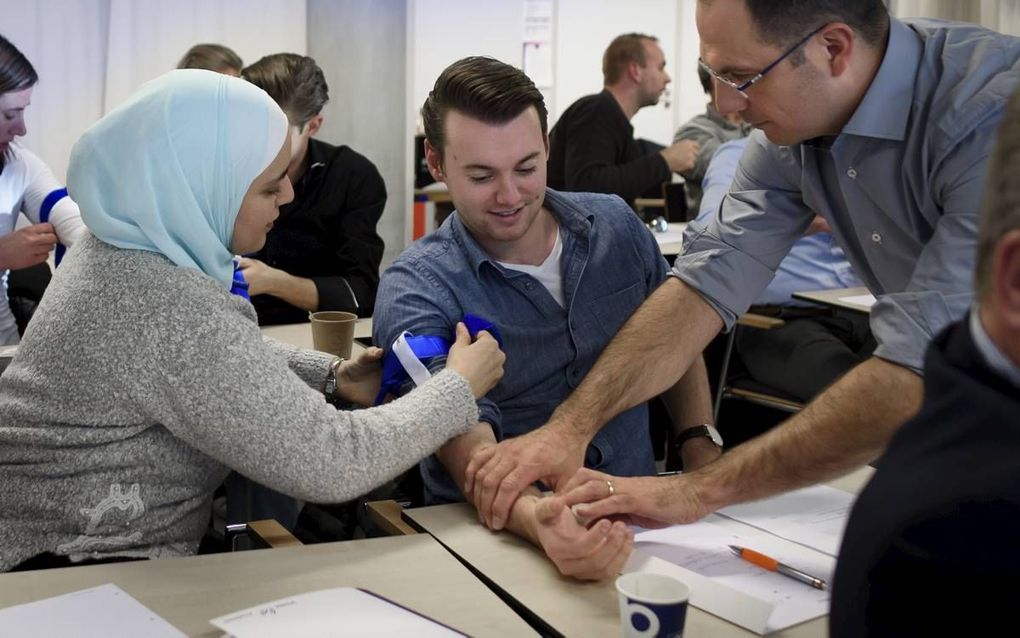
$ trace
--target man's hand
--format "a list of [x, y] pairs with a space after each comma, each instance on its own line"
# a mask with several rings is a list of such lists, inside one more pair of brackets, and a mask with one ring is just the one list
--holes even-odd
[[362, 406], [371, 406], [374, 402], [381, 383], [383, 350], [377, 347], [371, 347], [360, 353], [357, 358], [351, 361], [344, 362], [339, 371], [338, 391], [343, 398]]
[[249, 296], [264, 294], [274, 294], [281, 275], [287, 275], [282, 271], [271, 267], [260, 260], [242, 257], [239, 262], [239, 267], [248, 285]]
[[506, 523], [511, 507], [522, 491], [536, 481], [540, 480], [553, 489], [572, 475], [583, 463], [587, 440], [547, 425], [539, 429], [480, 450], [473, 455], [465, 471], [464, 493], [475, 505], [484, 524], [494, 530], [502, 529]]
[[600, 520], [588, 530], [578, 522], [562, 498], [550, 496], [536, 499], [534, 507], [535, 531], [541, 547], [563, 575], [583, 580], [600, 580], [618, 575], [633, 549], [633, 533], [621, 522], [613, 523], [607, 520]]
[[700, 146], [698, 143], [691, 140], [681, 140], [662, 150], [660, 153], [664, 158], [672, 171], [682, 173], [689, 171], [695, 166]]
[[[663, 477], [616, 477], [582, 467], [557, 493], [579, 518], [586, 521], [609, 517], [647, 528], [663, 527], [668, 525], [694, 522], [708, 515], [711, 510], [702, 503], [691, 486], [689, 477], [682, 475]], [[613, 490], [608, 489], [611, 482]]]
[[804, 236], [809, 236], [820, 232], [831, 233], [832, 231], [831, 227], [827, 220], [821, 216], [816, 214], [813, 218], [810, 224], [804, 233]]
[[28, 267], [44, 262], [58, 241], [54, 228], [51, 223], [41, 223], [28, 226], [0, 238], [0, 267], [14, 270]]

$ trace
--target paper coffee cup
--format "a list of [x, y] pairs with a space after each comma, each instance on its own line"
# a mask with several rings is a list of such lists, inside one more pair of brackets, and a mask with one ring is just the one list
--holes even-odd
[[349, 312], [337, 311], [320, 311], [309, 314], [314, 349], [347, 359], [351, 357], [357, 315]]
[[635, 572], [620, 576], [615, 583], [618, 594], [621, 627], [624, 638], [680, 638], [683, 634], [690, 591], [688, 586], [681, 581], [659, 574]]

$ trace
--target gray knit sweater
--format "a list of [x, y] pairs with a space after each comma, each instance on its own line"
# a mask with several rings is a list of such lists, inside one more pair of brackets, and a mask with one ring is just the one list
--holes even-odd
[[400, 473], [476, 422], [477, 408], [466, 380], [446, 370], [405, 398], [374, 409], [340, 413], [315, 390], [323, 381], [331, 357], [261, 338], [252, 306], [197, 270], [177, 267], [160, 254], [115, 248], [89, 236], [78, 243], [55, 274], [12, 363], [0, 379], [0, 572], [47, 550], [76, 560], [113, 555], [154, 557], [193, 554], [208, 520], [212, 492], [232, 468], [266, 486], [307, 501], [338, 502], [352, 499]]

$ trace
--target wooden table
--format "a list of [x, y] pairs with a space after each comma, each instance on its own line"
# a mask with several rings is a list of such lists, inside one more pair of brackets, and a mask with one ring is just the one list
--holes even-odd
[[[291, 345], [307, 349], [313, 349], [310, 323], [269, 326], [261, 328], [262, 334]], [[360, 339], [366, 339], [371, 340], [372, 334], [372, 318], [359, 318], [356, 323], [354, 335], [355, 343]]]
[[223, 633], [208, 623], [211, 618], [287, 596], [327, 588], [353, 586], [365, 588], [466, 633], [478, 636], [535, 636], [528, 625], [427, 534], [412, 535], [285, 548], [27, 572], [0, 574], [0, 608], [109, 583], [115, 584], [189, 636], [219, 637]]
[[848, 310], [861, 313], [870, 314], [871, 306], [843, 301], [844, 298], [871, 294], [867, 287], [855, 287], [815, 291], [799, 292], [793, 293], [792, 297], [798, 299], [832, 307], [842, 310]]
[[[599, 583], [583, 583], [560, 576], [553, 565], [538, 549], [512, 534], [490, 532], [479, 523], [472, 507], [465, 503], [404, 510], [403, 516], [410, 524], [426, 531], [473, 568], [481, 578], [512, 606], [551, 635], [619, 637], [620, 633], [617, 595], [612, 580]], [[756, 635], [720, 618], [692, 607], [688, 612], [685, 635], [690, 637], [743, 638]], [[775, 638], [820, 638], [827, 635], [827, 618], [819, 618], [769, 635]], [[852, 492], [859, 491], [873, 471], [866, 467], [844, 478], [830, 483], [834, 487]]]

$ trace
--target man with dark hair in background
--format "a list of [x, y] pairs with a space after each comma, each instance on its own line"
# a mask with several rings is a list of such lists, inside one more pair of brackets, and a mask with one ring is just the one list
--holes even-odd
[[600, 93], [580, 98], [564, 111], [551, 132], [548, 171], [549, 186], [558, 190], [615, 194], [630, 202], [643, 195], [661, 197], [660, 184], [671, 180], [673, 172], [684, 172], [694, 166], [699, 144], [683, 140], [657, 152], [648, 153], [634, 138], [630, 121], [641, 108], [657, 104], [671, 78], [665, 70], [665, 57], [655, 37], [631, 32], [615, 38], [605, 52], [603, 59], [604, 90]]
[[[467, 472], [495, 486], [500, 501], [490, 506], [502, 517], [515, 494], [538, 476], [558, 477], [557, 488], [580, 487], [571, 499], [603, 499], [577, 509], [584, 515], [632, 514], [665, 522], [690, 522], [729, 504], [763, 497], [832, 478], [877, 458], [899, 426], [918, 411], [922, 396], [922, 354], [936, 333], [966, 313], [973, 300], [973, 262], [980, 197], [988, 159], [1007, 100], [1020, 82], [1020, 40], [972, 25], [891, 19], [882, 0], [699, 0], [696, 14], [702, 62], [716, 80], [716, 106], [722, 114], [738, 112], [755, 128], [728, 195], [708, 225], [687, 235], [671, 276], [617, 334], [587, 378], [541, 429], [481, 454]], [[826, 219], [858, 275], [879, 299], [871, 311], [871, 328], [878, 345], [873, 356], [859, 364], [788, 421], [697, 471], [673, 477], [620, 479], [607, 491], [606, 476], [579, 468], [585, 442], [602, 421], [672, 384], [722, 327], [730, 327], [774, 276], [775, 268], [818, 213]]]
[[294, 201], [280, 208], [280, 214], [262, 250], [240, 262], [261, 325], [307, 322], [309, 312], [324, 310], [350, 311], [368, 317], [373, 310], [384, 244], [375, 230], [386, 203], [386, 186], [374, 163], [347, 146], [335, 146], [313, 138], [323, 124], [322, 110], [329, 98], [324, 74], [312, 58], [283, 52], [265, 57], [242, 70], [242, 77], [266, 91], [282, 107], [291, 124], [292, 158], [287, 171], [295, 192]]

